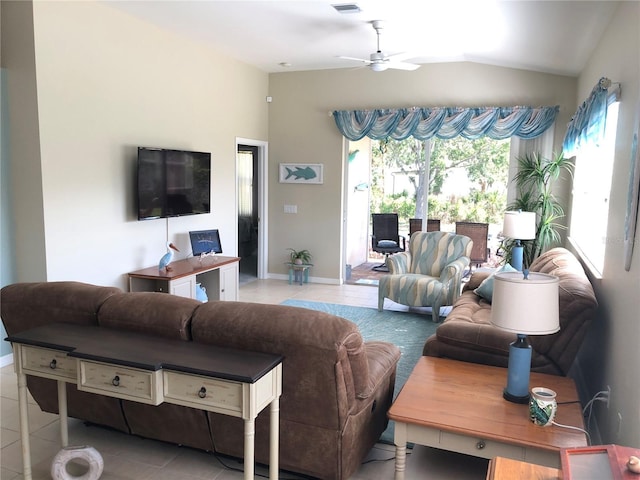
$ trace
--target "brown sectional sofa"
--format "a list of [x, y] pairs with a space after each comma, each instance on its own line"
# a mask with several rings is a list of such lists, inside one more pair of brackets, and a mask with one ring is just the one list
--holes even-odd
[[[550, 274], [559, 277], [559, 301], [560, 331], [554, 334], [528, 337], [532, 347], [532, 371], [560, 375], [567, 375], [578, 352], [598, 305], [591, 285], [580, 263], [574, 255], [566, 249], [558, 247], [545, 252], [531, 264], [530, 270]], [[476, 270], [467, 284], [463, 287], [463, 291], [445, 320], [427, 340], [423, 349], [423, 355], [445, 357], [470, 362], [508, 367], [509, 344], [514, 341], [515, 335], [497, 328], [490, 323], [491, 313], [491, 304], [473, 292], [491, 272]]]
[[[280, 465], [282, 469], [324, 479], [347, 479], [356, 469], [387, 426], [386, 414], [393, 398], [396, 367], [401, 353], [396, 346], [383, 342], [364, 342], [355, 323], [326, 313], [288, 306], [230, 302], [211, 302], [203, 304], [193, 300], [161, 293], [124, 293], [118, 289], [72, 282], [14, 284], [2, 288], [0, 300], [1, 315], [7, 333], [11, 335], [46, 323], [61, 322], [95, 325], [232, 348], [283, 355], [283, 391], [280, 401]], [[74, 385], [67, 385], [69, 415], [96, 424], [108, 426], [124, 432], [238, 457], [243, 457], [243, 422], [239, 419], [165, 403], [156, 407], [77, 391]], [[52, 380], [28, 377], [28, 389], [43, 411], [58, 413], [56, 382]], [[258, 416], [256, 424], [256, 460], [267, 465], [269, 456], [269, 413], [267, 409]]]

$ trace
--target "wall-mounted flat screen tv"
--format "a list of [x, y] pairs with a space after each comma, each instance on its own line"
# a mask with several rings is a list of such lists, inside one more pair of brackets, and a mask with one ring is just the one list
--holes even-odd
[[137, 201], [138, 219], [142, 220], [199, 214], [210, 213], [211, 177], [211, 153], [143, 147], [139, 147], [137, 161]]

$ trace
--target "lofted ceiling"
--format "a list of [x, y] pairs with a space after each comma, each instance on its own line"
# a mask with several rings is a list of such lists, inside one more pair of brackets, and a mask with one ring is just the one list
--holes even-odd
[[103, 0], [106, 4], [146, 21], [210, 45], [220, 52], [267, 72], [295, 71], [360, 67], [365, 63], [338, 57], [343, 56], [367, 59], [376, 49], [376, 33], [370, 23], [374, 20], [384, 20], [380, 49], [387, 54], [407, 52], [408, 61], [419, 64], [466, 61], [573, 76], [580, 74], [619, 2], [613, 1], [487, 0], [362, 0], [354, 2], [361, 10], [356, 13], [339, 13], [333, 5], [347, 4], [346, 0], [195, 0]]

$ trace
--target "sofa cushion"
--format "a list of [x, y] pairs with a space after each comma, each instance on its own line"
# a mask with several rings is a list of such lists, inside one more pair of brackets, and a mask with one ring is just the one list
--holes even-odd
[[[563, 375], [567, 374], [579, 349], [588, 327], [597, 307], [597, 302], [591, 285], [578, 259], [566, 249], [558, 247], [544, 253], [531, 264], [530, 270], [559, 277], [559, 308], [560, 332], [548, 335], [533, 335], [528, 337], [532, 348], [531, 370], [538, 372]], [[428, 338], [423, 350], [423, 354], [507, 367], [508, 363], [509, 344], [515, 339], [516, 335], [505, 331], [491, 324], [491, 303], [473, 292], [479, 287], [475, 272], [469, 283], [475, 283], [474, 289], [466, 285], [461, 296], [456, 302], [443, 324], [438, 327], [435, 334]]]
[[480, 284], [475, 290], [474, 288], [474, 293], [491, 303], [493, 294], [494, 286], [494, 278], [496, 273], [507, 272], [514, 272], [519, 271], [507, 263], [499, 269], [492, 273], [480, 283]]
[[159, 292], [131, 292], [124, 295], [114, 296], [105, 301], [98, 314], [99, 326], [121, 329], [188, 341], [191, 340], [190, 325], [192, 316], [195, 310], [201, 303], [195, 300]]
[[343, 394], [350, 399], [370, 395], [370, 390], [367, 351], [357, 326], [352, 322], [328, 313], [290, 306], [258, 304], [243, 302], [210, 302], [200, 305], [194, 315], [192, 326], [193, 341], [232, 348], [284, 355], [282, 378], [286, 378], [281, 399], [281, 411], [285, 417], [298, 422], [312, 424], [326, 428], [335, 428], [337, 420], [341, 415], [347, 415], [352, 406], [340, 401], [338, 397]]
[[60, 282], [48, 282], [18, 283], [3, 287], [0, 301], [1, 315], [7, 333], [11, 335], [42, 325], [57, 322], [94, 325], [98, 324], [97, 313], [101, 306], [108, 298], [122, 294], [120, 289], [113, 287], [101, 287], [73, 281], [64, 281]]

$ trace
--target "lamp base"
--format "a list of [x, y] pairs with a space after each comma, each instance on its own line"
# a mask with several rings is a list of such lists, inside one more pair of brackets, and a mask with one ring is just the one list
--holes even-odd
[[504, 399], [513, 403], [523, 404], [527, 404], [529, 402], [530, 396], [528, 393], [526, 396], [518, 396], [510, 394], [507, 390], [507, 388], [505, 388], [503, 392], [503, 397]]
[[527, 403], [529, 399], [529, 383], [531, 360], [531, 347], [527, 341], [526, 335], [522, 334], [517, 334], [517, 340], [510, 344], [509, 353], [507, 381], [507, 385], [503, 393], [503, 397], [507, 400], [516, 403]]
[[512, 248], [511, 257], [511, 266], [519, 271], [523, 271], [523, 260], [524, 248], [521, 244], [520, 240], [516, 240], [516, 245]]

